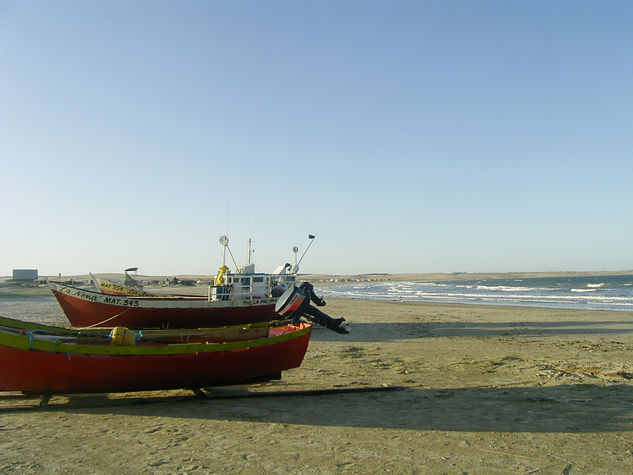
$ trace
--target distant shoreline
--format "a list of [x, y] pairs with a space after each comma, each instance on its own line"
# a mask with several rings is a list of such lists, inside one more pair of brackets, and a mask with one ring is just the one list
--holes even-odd
[[[633, 270], [622, 270], [618, 271], [596, 271], [592, 272], [576, 271], [536, 272], [521, 272], [477, 273], [460, 272], [448, 273], [394, 273], [330, 274], [299, 274], [299, 280], [304, 281], [306, 280], [317, 283], [363, 282], [376, 281], [448, 281], [494, 279], [511, 279], [534, 278], [561, 277], [604, 276], [633, 275]], [[215, 278], [215, 274], [206, 274], [202, 275], [188, 274], [150, 275], [138, 274], [135, 278], [141, 281], [160, 281], [175, 277], [181, 280], [187, 280], [206, 284]], [[93, 273], [99, 277], [116, 280], [124, 279], [124, 273]], [[77, 275], [62, 275], [62, 280], [89, 280], [89, 274], [79, 274]], [[11, 276], [1, 276], [0, 282], [10, 280]], [[58, 276], [47, 276], [52, 280], [58, 280]], [[47, 278], [43, 275], [39, 279]]]
[[566, 277], [606, 276], [625, 275], [633, 275], [633, 270], [615, 271], [575, 272], [568, 271], [552, 272], [516, 272], [494, 273], [421, 273], [384, 274], [380, 273], [372, 274], [342, 275], [312, 274], [306, 274], [300, 275], [301, 279], [313, 282], [327, 283], [332, 282], [334, 283], [360, 281], [364, 282], [369, 281], [456, 281], [492, 279], [516, 279], [533, 278]]

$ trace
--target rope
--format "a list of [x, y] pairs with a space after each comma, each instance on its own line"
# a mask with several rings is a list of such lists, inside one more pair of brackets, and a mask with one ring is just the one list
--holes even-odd
[[129, 310], [127, 307], [126, 309], [119, 313], [102, 321], [86, 327], [82, 327], [81, 329], [90, 329], [94, 327], [98, 327], [103, 326], [103, 324], [107, 322], [116, 318]]

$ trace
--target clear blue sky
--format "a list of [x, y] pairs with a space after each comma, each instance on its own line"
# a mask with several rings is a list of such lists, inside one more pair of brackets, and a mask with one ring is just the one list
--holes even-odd
[[10, 275], [13, 268], [38, 268], [41, 275], [117, 272], [134, 265], [144, 274], [214, 274], [222, 258], [218, 237], [228, 232], [238, 264], [245, 264], [247, 238], [252, 234], [258, 271], [266, 271], [292, 259], [292, 245], [306, 248], [308, 232], [317, 236], [300, 270], [312, 273], [598, 270], [633, 269], [633, 3], [626, 1], [172, 1], [0, 1], [0, 275]]

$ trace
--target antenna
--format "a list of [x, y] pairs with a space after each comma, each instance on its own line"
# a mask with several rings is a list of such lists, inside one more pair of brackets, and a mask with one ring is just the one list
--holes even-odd
[[313, 243], [316, 236], [314, 235], [309, 234], [307, 238], [311, 241], [310, 242], [308, 246], [297, 263], [296, 262], [295, 268], [299, 267], [298, 266], [301, 262], [312, 244]]
[[251, 230], [250, 235], [248, 241], [248, 264], [251, 264], [251, 259], [253, 251], [252, 246], [253, 225], [254, 218], [253, 217], [253, 207], [251, 210]]

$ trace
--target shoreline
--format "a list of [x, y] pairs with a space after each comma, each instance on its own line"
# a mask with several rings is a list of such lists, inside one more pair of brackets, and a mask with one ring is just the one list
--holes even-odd
[[581, 277], [612, 276], [633, 275], [633, 270], [622, 270], [618, 271], [576, 272], [518, 272], [496, 273], [430, 273], [372, 274], [342, 275], [312, 274], [300, 275], [306, 280], [323, 284], [327, 284], [331, 283], [336, 284], [348, 282], [391, 281], [397, 282], [412, 281], [443, 281], [447, 282], [456, 281], [485, 280], [504, 280], [534, 278]]
[[[476, 272], [428, 273], [372, 273], [350, 274], [328, 274], [312, 273], [298, 274], [299, 280], [307, 280], [325, 283], [333, 279], [355, 281], [373, 281], [377, 280], [388, 281], [431, 281], [436, 280], [449, 281], [489, 279], [506, 279], [564, 277], [610, 276], [633, 275], [633, 270], [601, 271], [560, 271], [528, 272], [500, 272], [496, 273]], [[135, 277], [139, 280], [158, 281], [164, 281], [168, 278], [173, 277], [184, 280], [209, 282], [214, 279], [216, 274], [163, 274], [157, 275], [139, 274]], [[95, 276], [110, 279], [124, 279], [125, 273], [94, 272]], [[90, 280], [90, 275], [84, 274], [63, 275], [61, 280]], [[0, 283], [6, 284], [12, 280], [10, 276], [0, 276]], [[39, 280], [49, 278], [57, 281], [58, 275], [47, 276], [40, 275]]]

